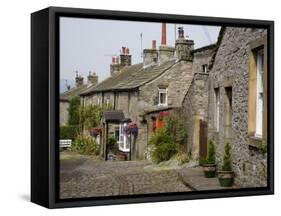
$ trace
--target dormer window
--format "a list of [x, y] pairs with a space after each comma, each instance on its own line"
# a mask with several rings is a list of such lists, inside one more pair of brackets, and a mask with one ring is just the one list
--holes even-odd
[[159, 98], [158, 105], [161, 106], [167, 106], [168, 102], [167, 104], [168, 97], [167, 99], [168, 95], [168, 89], [166, 88], [161, 87], [161, 89], [159, 86], [158, 91], [158, 100]]

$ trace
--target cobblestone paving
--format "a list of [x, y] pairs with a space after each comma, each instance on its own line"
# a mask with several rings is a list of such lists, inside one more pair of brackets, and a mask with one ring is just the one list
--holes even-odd
[[78, 156], [70, 152], [61, 152], [60, 187], [60, 198], [67, 198], [96, 197], [105, 196], [126, 195], [171, 192], [176, 192], [191, 191], [191, 189], [184, 184], [178, 171], [174, 170], [156, 171], [146, 171], [142, 169], [151, 163], [144, 161], [101, 161], [90, 157], [82, 156]]
[[179, 170], [181, 180], [193, 190], [199, 191], [206, 190], [211, 190], [230, 189], [234, 189], [239, 187], [236, 185], [231, 186], [233, 187], [224, 187], [220, 186], [218, 179], [219, 178], [205, 178], [204, 175], [202, 168], [203, 167], [195, 167], [191, 168], [183, 169]]

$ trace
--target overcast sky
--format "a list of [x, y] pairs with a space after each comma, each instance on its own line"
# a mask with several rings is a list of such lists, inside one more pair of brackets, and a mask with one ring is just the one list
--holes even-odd
[[[157, 48], [161, 42], [161, 23], [139, 22], [94, 19], [76, 18], [70, 18], [62, 17], [60, 20], [60, 68], [61, 90], [65, 88], [65, 80], [68, 80], [68, 84], [74, 85], [75, 71], [77, 70], [80, 75], [84, 76], [84, 82], [86, 82], [86, 77], [90, 71], [95, 71], [99, 77], [99, 82], [107, 78], [110, 74], [111, 55], [119, 55], [122, 46], [128, 47], [132, 56], [132, 64], [142, 62], [141, 53], [141, 39], [140, 35], [142, 32], [142, 48], [151, 48], [153, 39], [157, 41]], [[216, 42], [220, 28], [221, 27], [196, 25], [185, 25], [177, 24], [176, 27], [182, 26], [186, 35], [188, 35], [190, 39], [194, 40], [195, 48], [198, 48]], [[167, 24], [167, 45], [171, 46], [175, 46], [175, 24]]]

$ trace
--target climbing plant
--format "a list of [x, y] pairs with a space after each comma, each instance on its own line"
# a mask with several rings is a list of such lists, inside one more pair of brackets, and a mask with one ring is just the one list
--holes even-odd
[[79, 118], [80, 101], [80, 97], [79, 96], [75, 96], [70, 99], [70, 102], [68, 110], [69, 112], [68, 125], [78, 125], [80, 121]]

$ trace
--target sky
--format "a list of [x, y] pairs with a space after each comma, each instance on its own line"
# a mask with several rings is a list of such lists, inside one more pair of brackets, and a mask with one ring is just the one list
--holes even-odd
[[[143, 62], [141, 57], [142, 49], [151, 48], [153, 39], [157, 41], [157, 48], [161, 43], [161, 23], [146, 22], [126, 21], [79, 18], [60, 17], [60, 92], [66, 90], [66, 79], [69, 86], [74, 86], [75, 71], [78, 71], [79, 75], [84, 76], [84, 82], [86, 82], [89, 71], [94, 72], [99, 76], [99, 82], [110, 76], [110, 66], [112, 55], [119, 55], [122, 46], [128, 47], [132, 56], [132, 64]], [[220, 28], [219, 26], [188, 25], [176, 24], [176, 27], [183, 27], [185, 35], [194, 41], [194, 47], [199, 48], [216, 42]], [[175, 24], [171, 24], [167, 23], [167, 46], [175, 46]]]

